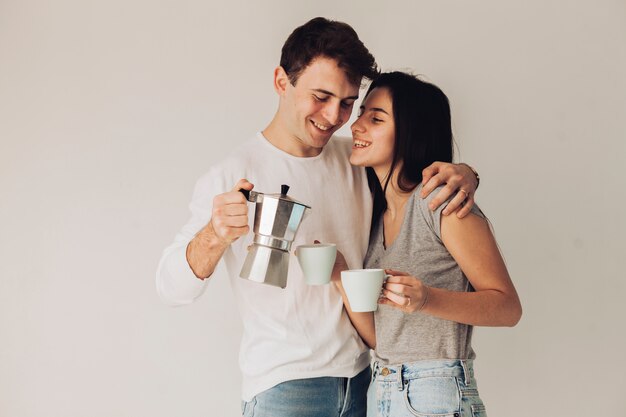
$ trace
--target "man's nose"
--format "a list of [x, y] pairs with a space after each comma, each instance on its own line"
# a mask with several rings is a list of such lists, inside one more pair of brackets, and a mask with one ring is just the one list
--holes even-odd
[[327, 121], [334, 126], [340, 123], [341, 115], [340, 103], [330, 103], [325, 106], [323, 115], [326, 120]]

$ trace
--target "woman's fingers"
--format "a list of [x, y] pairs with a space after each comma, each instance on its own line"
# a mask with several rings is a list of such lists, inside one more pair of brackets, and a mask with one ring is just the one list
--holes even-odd
[[385, 269], [385, 273], [390, 275], [399, 276], [408, 276], [408, 273], [402, 271], [398, 271], [393, 269]]
[[417, 280], [417, 279], [411, 276], [406, 275], [402, 276], [394, 275], [392, 275], [387, 278], [385, 282], [388, 283], [401, 284], [409, 286], [412, 286]]
[[404, 295], [408, 289], [410, 287], [408, 286], [403, 284], [395, 283], [389, 283], [389, 282], [384, 285], [385, 289], [395, 293], [398, 294]]
[[398, 294], [394, 292], [387, 290], [383, 290], [383, 294], [386, 299], [393, 302], [393, 304], [395, 304], [399, 307], [405, 307], [409, 302], [409, 298], [403, 295]]

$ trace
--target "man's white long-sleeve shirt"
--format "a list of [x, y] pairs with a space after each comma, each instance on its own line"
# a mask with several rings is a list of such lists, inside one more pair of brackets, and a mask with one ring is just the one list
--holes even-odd
[[[191, 218], [176, 236], [173, 244], [164, 250], [157, 272], [157, 290], [163, 301], [171, 305], [190, 304], [205, 291], [210, 279], [202, 281], [195, 277], [186, 260], [186, 245], [210, 221], [213, 199], [216, 195], [230, 191], [239, 179], [245, 178], [254, 184], [256, 192], [279, 193], [281, 184], [290, 185], [289, 195], [312, 208], [301, 224], [292, 248], [318, 240], [327, 243], [335, 243], [346, 259], [350, 268], [360, 268], [367, 249], [372, 206], [364, 169], [349, 165], [351, 140], [333, 137], [318, 156], [306, 158], [292, 156], [275, 147], [259, 133], [222, 162], [212, 168], [197, 181], [190, 206]], [[243, 375], [242, 398], [248, 401], [261, 392], [285, 381], [326, 376], [339, 377], [353, 377], [369, 365], [369, 351], [352, 326], [344, 310], [340, 294], [334, 285], [312, 286], [306, 285], [296, 257], [290, 257], [287, 287], [283, 289], [238, 278], [252, 237], [252, 232], [232, 243], [223, 257], [243, 324], [243, 334], [240, 352], [240, 367]], [[249, 225], [253, 225], [254, 205], [249, 206]]]

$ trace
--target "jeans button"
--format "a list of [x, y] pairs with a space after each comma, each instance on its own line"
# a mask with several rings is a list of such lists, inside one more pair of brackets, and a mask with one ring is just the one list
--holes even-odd
[[382, 376], [386, 376], [389, 375], [390, 371], [389, 369], [385, 367], [381, 370], [381, 374]]

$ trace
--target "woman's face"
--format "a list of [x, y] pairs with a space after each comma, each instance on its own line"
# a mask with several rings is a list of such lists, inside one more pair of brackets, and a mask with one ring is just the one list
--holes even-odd
[[353, 137], [353, 145], [349, 163], [358, 166], [370, 167], [387, 173], [392, 161], [395, 142], [395, 125], [393, 117], [392, 99], [388, 89], [383, 87], [377, 87], [369, 93], [360, 107], [358, 119], [352, 124], [351, 129]]

